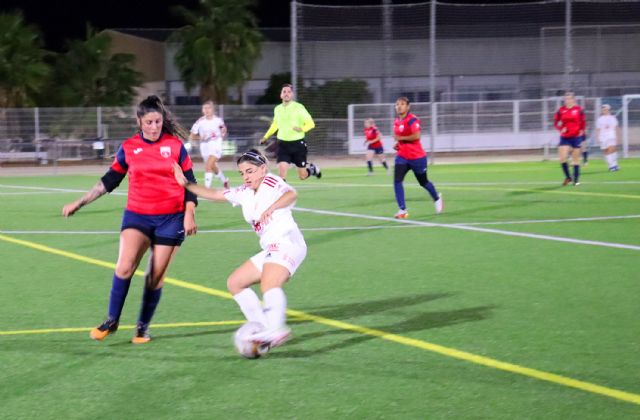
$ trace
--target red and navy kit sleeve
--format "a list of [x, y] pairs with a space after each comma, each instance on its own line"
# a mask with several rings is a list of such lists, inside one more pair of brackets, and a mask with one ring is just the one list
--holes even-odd
[[111, 192], [120, 185], [120, 184], [125, 177], [128, 169], [128, 164], [126, 163], [126, 159], [124, 149], [121, 145], [112, 164], [109, 169], [101, 179], [105, 188], [107, 192]]
[[[178, 162], [185, 176], [189, 182], [193, 183], [197, 183], [195, 176], [193, 172], [193, 164], [188, 153], [186, 149], [183, 144], [180, 150], [180, 154]], [[197, 195], [185, 189], [185, 202], [193, 202], [197, 206], [198, 202]]]

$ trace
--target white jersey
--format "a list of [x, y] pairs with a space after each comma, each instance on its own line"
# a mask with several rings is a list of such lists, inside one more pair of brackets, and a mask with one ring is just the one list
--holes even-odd
[[615, 116], [611, 115], [601, 115], [597, 120], [596, 124], [596, 128], [599, 129], [599, 140], [602, 142], [616, 139], [616, 131], [618, 126], [618, 122]]
[[266, 251], [275, 244], [276, 248], [280, 243], [287, 243], [306, 247], [303, 237], [292, 215], [292, 210], [294, 203], [285, 208], [278, 209], [273, 212], [270, 221], [264, 225], [259, 222], [263, 213], [287, 191], [296, 191], [280, 177], [268, 172], [257, 191], [244, 185], [224, 191], [224, 197], [235, 206], [240, 205], [245, 219], [254, 229], [260, 238], [260, 247]]
[[191, 133], [199, 135], [200, 141], [203, 142], [209, 142], [211, 141], [222, 142], [222, 130], [225, 125], [223, 120], [219, 117], [215, 116], [213, 118], [209, 119], [203, 116], [196, 121], [191, 129]]

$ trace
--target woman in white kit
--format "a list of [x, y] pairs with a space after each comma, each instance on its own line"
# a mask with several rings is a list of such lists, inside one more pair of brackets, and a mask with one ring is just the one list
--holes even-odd
[[227, 135], [227, 130], [224, 121], [214, 113], [214, 105], [213, 101], [209, 100], [203, 103], [202, 108], [203, 116], [195, 122], [190, 131], [189, 140], [199, 140], [199, 146], [202, 157], [205, 164], [205, 174], [204, 183], [206, 187], [210, 187], [214, 176], [218, 178], [225, 189], [229, 188], [229, 181], [217, 164], [223, 153], [222, 146], [222, 140]]
[[[253, 228], [260, 238], [261, 251], [245, 262], [230, 275], [227, 281], [227, 286], [248, 321], [260, 323], [266, 327], [265, 331], [257, 334], [254, 340], [271, 348], [284, 343], [289, 337], [291, 332], [286, 323], [286, 308], [287, 300], [282, 287], [295, 272], [306, 256], [307, 247], [301, 232], [292, 216], [292, 209], [297, 198], [297, 192], [280, 177], [268, 172], [267, 160], [259, 151], [251, 150], [240, 156], [237, 163], [244, 185], [235, 188], [224, 190], [211, 189], [189, 182], [184, 176], [179, 166], [174, 166], [176, 180], [189, 191], [209, 200], [229, 202], [235, 206], [240, 205], [245, 219]], [[256, 294], [249, 286], [260, 283], [264, 304], [264, 308]]]
[[597, 119], [596, 126], [596, 138], [600, 141], [600, 145], [607, 163], [609, 171], [617, 171], [619, 170], [616, 147], [618, 142], [619, 134], [619, 127], [617, 119], [610, 111], [611, 107], [607, 103], [601, 106], [601, 116]]

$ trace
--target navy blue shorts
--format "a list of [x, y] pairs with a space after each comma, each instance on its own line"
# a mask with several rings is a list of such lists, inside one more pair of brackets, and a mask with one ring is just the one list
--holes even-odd
[[577, 137], [566, 138], [562, 137], [560, 138], [560, 142], [558, 146], [569, 146], [573, 148], [579, 148], [581, 147], [581, 143], [585, 140], [585, 136], [575, 136]]
[[148, 237], [153, 245], [180, 246], [185, 239], [184, 220], [184, 213], [179, 213], [163, 215], [145, 215], [133, 212], [125, 209], [122, 221], [121, 231], [127, 229], [135, 229], [141, 232]]
[[404, 166], [406, 165], [408, 169], [412, 170], [416, 175], [428, 172], [427, 171], [427, 156], [421, 158], [409, 160], [398, 156], [396, 156], [395, 161], [395, 166]]
[[378, 147], [374, 147], [368, 146], [368, 150], [370, 150], [374, 151], [376, 155], [383, 154], [384, 152], [384, 150], [382, 146]]

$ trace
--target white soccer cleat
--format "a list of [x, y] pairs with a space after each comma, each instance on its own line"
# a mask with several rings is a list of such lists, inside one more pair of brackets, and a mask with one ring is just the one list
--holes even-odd
[[442, 196], [442, 194], [439, 194], [439, 198], [434, 203], [436, 214], [441, 214], [444, 208], [444, 204]]
[[283, 326], [278, 328], [270, 330], [265, 331], [258, 333], [251, 337], [251, 340], [257, 343], [262, 348], [270, 349], [279, 346], [283, 344], [291, 338], [291, 329], [286, 326]]
[[405, 219], [409, 217], [409, 214], [407, 210], [404, 210], [400, 209], [394, 216], [394, 218], [399, 219]]

